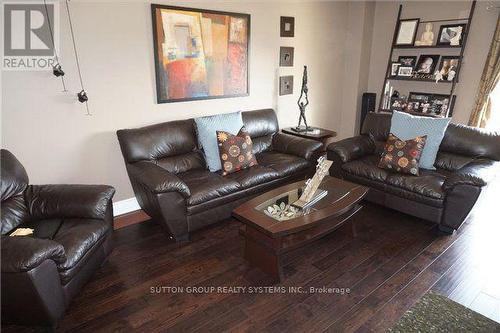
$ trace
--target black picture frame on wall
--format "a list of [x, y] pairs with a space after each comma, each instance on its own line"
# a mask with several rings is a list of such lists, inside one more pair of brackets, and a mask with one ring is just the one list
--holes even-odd
[[[156, 88], [157, 103], [167, 103], [203, 100], [249, 96], [250, 92], [249, 61], [250, 54], [251, 18], [250, 14], [229, 12], [194, 8], [173, 6], [156, 4], [151, 4], [151, 10], [153, 30], [153, 41], [155, 68]], [[245, 89], [234, 89], [231, 92], [214, 95], [209, 95], [212, 93], [207, 87], [208, 95], [199, 96], [177, 97], [173, 98], [169, 97], [166, 88], [168, 84], [168, 76], [163, 63], [164, 57], [160, 57], [160, 49], [159, 36], [164, 37], [163, 27], [160, 20], [163, 19], [160, 10], [169, 10], [173, 12], [187, 12], [205, 14], [215, 16], [224, 16], [237, 18], [245, 21], [246, 27], [246, 31], [238, 33], [227, 38], [236, 38], [234, 40], [243, 45], [240, 54], [244, 60], [241, 66], [244, 74], [243, 79], [238, 81]], [[185, 28], [185, 34], [191, 34], [193, 30], [187, 24], [179, 24], [175, 27]], [[188, 42], [195, 43], [194, 38], [187, 38]], [[232, 76], [226, 80], [233, 80]], [[190, 49], [194, 47], [189, 47], [185, 49]], [[232, 87], [239, 86], [234, 84]], [[197, 35], [198, 39], [202, 37]], [[225, 81], [223, 86], [226, 87]]]
[[294, 33], [295, 19], [294, 17], [282, 16], [280, 18], [280, 37], [294, 37]]
[[279, 95], [281, 96], [286, 95], [293, 94], [293, 75], [288, 75], [290, 76], [281, 76], [279, 79]]
[[293, 67], [294, 59], [294, 48], [292, 47], [280, 47], [280, 61], [279, 63], [281, 67]]

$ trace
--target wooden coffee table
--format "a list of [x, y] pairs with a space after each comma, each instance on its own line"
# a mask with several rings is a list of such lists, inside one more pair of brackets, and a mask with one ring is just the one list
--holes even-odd
[[[301, 211], [292, 219], [280, 221], [264, 213], [265, 209], [274, 204], [280, 205], [294, 202], [300, 195], [305, 184], [301, 181], [272, 190], [257, 197], [236, 208], [233, 212], [233, 216], [243, 223], [241, 231], [245, 238], [244, 257], [253, 265], [272, 276], [277, 281], [281, 281], [283, 277], [282, 273], [281, 258], [285, 253], [303, 246], [339, 228], [361, 209], [360, 202], [368, 191], [366, 187], [332, 177], [326, 176], [319, 188], [329, 191], [327, 195], [319, 201], [308, 211]], [[353, 223], [353, 234], [355, 230]]]

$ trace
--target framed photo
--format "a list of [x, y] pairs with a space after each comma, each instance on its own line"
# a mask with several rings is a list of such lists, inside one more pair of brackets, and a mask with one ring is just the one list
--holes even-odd
[[407, 77], [411, 77], [413, 74], [413, 67], [409, 66], [399, 66], [398, 71], [398, 72], [397, 76]]
[[428, 93], [414, 92], [410, 92], [408, 97], [408, 101], [429, 102], [432, 96], [432, 94]]
[[398, 61], [399, 64], [400, 62], [402, 66], [408, 66], [415, 67], [417, 56], [399, 56]]
[[280, 84], [279, 91], [279, 96], [293, 94], [293, 76], [281, 76], [279, 80], [279, 86]]
[[433, 74], [438, 62], [440, 55], [420, 55], [415, 70], [417, 74]]
[[402, 46], [412, 46], [415, 40], [418, 27], [420, 21], [419, 17], [414, 19], [404, 19], [399, 21], [398, 28], [397, 39], [396, 37], [395, 45]]
[[463, 37], [465, 33], [467, 25], [466, 23], [461, 23], [463, 24], [459, 24], [441, 25], [438, 36], [437, 45], [446, 45], [461, 46], [462, 44]]
[[405, 110], [407, 106], [407, 102], [406, 98], [393, 98], [392, 100], [391, 98], [391, 103], [390, 110], [395, 111], [401, 111]]
[[285, 67], [292, 67], [294, 62], [294, 48], [292, 47], [280, 47], [280, 66]]
[[460, 57], [458, 56], [442, 56], [440, 62], [437, 72], [438, 71], [442, 80], [450, 81], [454, 80], [458, 71], [458, 69], [460, 65]]
[[280, 37], [294, 37], [294, 21], [295, 21], [294, 17], [290, 17], [282, 16], [280, 18]]
[[398, 70], [401, 65], [401, 63], [397, 62], [393, 62], [391, 65], [391, 69], [390, 76], [393, 77], [398, 75]]
[[427, 112], [426, 113], [442, 117], [447, 117], [448, 115], [448, 110], [450, 106], [450, 95], [435, 94], [434, 93], [429, 101], [430, 106]]
[[164, 103], [232, 97], [249, 95], [248, 60], [249, 56], [250, 21], [250, 15], [245, 14], [151, 4], [152, 16], [157, 98], [158, 103]]

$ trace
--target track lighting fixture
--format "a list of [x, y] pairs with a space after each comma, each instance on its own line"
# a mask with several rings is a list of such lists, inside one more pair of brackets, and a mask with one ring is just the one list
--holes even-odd
[[65, 73], [62, 69], [61, 65], [58, 62], [57, 64], [53, 66], [53, 74], [57, 77], [64, 76], [65, 74]]

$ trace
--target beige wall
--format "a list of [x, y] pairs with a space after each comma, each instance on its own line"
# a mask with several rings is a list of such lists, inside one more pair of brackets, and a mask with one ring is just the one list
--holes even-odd
[[[12, 150], [26, 167], [33, 183], [106, 183], [117, 187], [116, 201], [133, 196], [115, 134], [116, 129], [135, 127], [165, 121], [233, 111], [272, 107], [277, 109], [281, 127], [297, 124], [298, 116], [296, 104], [301, 83], [302, 65], [308, 65], [310, 82], [310, 104], [308, 112], [309, 123], [338, 130], [342, 103], [342, 79], [345, 69], [344, 65], [348, 2], [297, 2], [291, 3], [262, 1], [258, 2], [244, 1], [223, 2], [163, 1], [168, 4], [247, 13], [251, 14], [250, 97], [165, 104], [156, 104], [150, 5], [144, 1], [73, 1], [71, 3], [75, 29], [86, 88], [89, 93], [92, 116], [86, 116], [84, 106], [75, 101], [75, 94], [79, 89], [65, 14], [61, 11], [62, 34], [61, 38], [62, 60], [70, 93], [62, 93], [60, 81], [47, 72], [4, 72], [2, 76], [2, 147]], [[279, 19], [281, 15], [296, 17], [296, 38], [279, 38]], [[279, 46], [295, 46], [295, 67], [291, 69], [278, 67]], [[278, 75], [295, 75], [294, 95], [278, 97]]]
[[[251, 14], [250, 97], [166, 104], [156, 104], [150, 5], [147, 1], [119, 0], [92, 1], [72, 0], [73, 18], [86, 88], [89, 94], [92, 116], [86, 116], [83, 106], [74, 100], [79, 88], [65, 13], [61, 11], [61, 34], [62, 60], [70, 93], [62, 93], [60, 81], [47, 72], [2, 72], [2, 147], [12, 150], [26, 167], [33, 183], [106, 183], [117, 187], [115, 201], [133, 197], [115, 134], [116, 129], [135, 127], [165, 121], [233, 111], [272, 107], [277, 110], [281, 128], [296, 124], [298, 116], [296, 104], [301, 83], [302, 65], [308, 65], [311, 103], [307, 111], [310, 124], [337, 130], [341, 139], [353, 135], [357, 128], [361, 94], [366, 91], [380, 92], [397, 12], [397, 2], [269, 1], [154, 1], [176, 5], [247, 13]], [[496, 21], [496, 14], [485, 10], [486, 3], [478, 3], [459, 84], [455, 121], [466, 123]], [[429, 19], [467, 15], [468, 3], [414, 2], [408, 4], [408, 16]], [[279, 38], [279, 19], [282, 15], [296, 17], [296, 37], [292, 38]], [[282, 68], [278, 65], [279, 46], [295, 46], [295, 68]], [[278, 76], [295, 75], [295, 87], [293, 96], [278, 96]]]
[[[457, 123], [468, 123], [470, 111], [473, 107], [478, 85], [492, 38], [498, 16], [498, 10], [487, 11], [486, 7], [492, 1], [478, 1], [476, 7], [467, 43], [460, 74], [460, 79], [455, 92], [457, 96], [453, 117], [453, 121]], [[380, 1], [376, 3], [371, 54], [370, 61], [371, 62], [368, 89], [379, 97], [381, 92], [395, 24], [399, 3], [392, 1]], [[468, 17], [471, 1], [465, 1], [460, 2], [442, 1], [428, 2], [424, 1], [404, 1], [402, 18], [412, 18], [419, 17], [424, 20], [431, 20]], [[426, 92], [426, 91], [442, 93], [449, 92], [449, 84], [432, 85], [428, 83], [393, 81], [397, 90], [407, 95], [408, 91]], [[457, 55], [456, 51], [450, 51], [439, 49], [428, 49], [423, 51], [412, 49], [408, 50], [402, 50], [394, 54], [395, 61], [398, 55], [416, 55], [424, 53], [430, 54]], [[434, 23], [435, 38], [436, 39], [440, 23]]]

